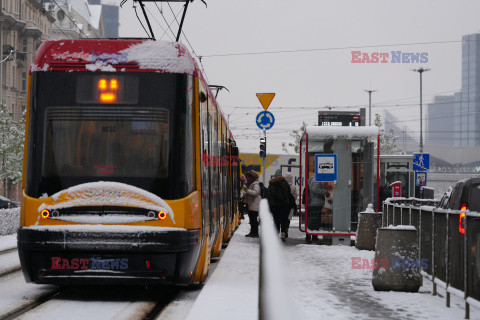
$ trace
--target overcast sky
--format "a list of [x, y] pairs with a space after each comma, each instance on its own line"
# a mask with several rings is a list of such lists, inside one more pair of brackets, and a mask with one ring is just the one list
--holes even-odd
[[[219, 92], [218, 100], [226, 115], [230, 114], [230, 124], [242, 152], [258, 152], [258, 139], [260, 131], [255, 124], [255, 116], [262, 108], [254, 93], [273, 92], [277, 94], [269, 109], [276, 117], [275, 127], [267, 132], [268, 153], [281, 153], [281, 141], [290, 142], [289, 132], [300, 127], [303, 121], [316, 125], [318, 109], [328, 106], [368, 106], [368, 95], [364, 89], [379, 90], [372, 95], [373, 114], [387, 108], [401, 119], [400, 126], [406, 125], [413, 135], [419, 136], [419, 75], [410, 70], [417, 67], [432, 68], [424, 76], [423, 87], [424, 103], [429, 103], [435, 94], [452, 94], [461, 88], [461, 35], [480, 32], [480, 1], [464, 0], [340, 0], [330, 1], [308, 0], [297, 1], [275, 0], [206, 0], [208, 8], [199, 0], [195, 0], [189, 6], [183, 30], [186, 36], [180, 40], [188, 46], [187, 38], [196, 55], [200, 56], [210, 84], [222, 85], [231, 90]], [[159, 10], [170, 24], [174, 20], [169, 5], [148, 3], [146, 7], [157, 39], [170, 40], [174, 38], [169, 30], [165, 35], [166, 24]], [[120, 10], [120, 36], [145, 37], [145, 33], [135, 15], [131, 0]], [[389, 53], [388, 63], [352, 63], [352, 51]], [[391, 51], [415, 53], [428, 53], [428, 63], [391, 63]], [[171, 2], [175, 14], [180, 14], [183, 4]], [[177, 33], [178, 24], [174, 21], [170, 27]], [[287, 53], [240, 54], [291, 51]], [[140, 7], [137, 3], [138, 14], [144, 22]]]

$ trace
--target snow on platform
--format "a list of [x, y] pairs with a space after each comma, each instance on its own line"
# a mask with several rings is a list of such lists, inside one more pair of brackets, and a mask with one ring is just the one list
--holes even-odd
[[189, 314], [187, 319], [192, 320], [203, 319], [216, 320], [214, 319], [223, 320], [228, 319], [233, 320], [258, 319], [258, 306], [259, 252], [259, 238], [246, 238], [245, 236], [249, 231], [249, 225], [243, 220], [227, 247], [216, 268], [207, 280], [204, 287], [195, 301]]
[[[358, 250], [354, 247], [305, 244], [304, 235], [298, 229], [298, 218], [294, 218], [291, 223], [288, 241], [282, 245], [284, 256], [284, 263], [288, 273], [287, 279], [279, 279], [279, 281], [286, 281], [292, 297], [291, 306], [303, 314], [298, 318], [303, 320], [312, 319], [464, 319], [464, 301], [452, 296], [452, 308], [445, 307], [445, 293], [440, 289], [438, 293], [444, 297], [432, 296], [432, 282], [423, 278], [423, 284], [418, 293], [388, 292], [375, 292], [371, 283], [373, 269], [352, 269], [352, 258], [358, 258], [370, 261], [374, 258], [374, 252]], [[245, 238], [244, 235], [249, 232], [248, 219], [245, 219], [236, 232], [212, 275], [210, 276], [192, 307], [187, 319], [258, 319], [258, 283], [259, 239]], [[480, 310], [471, 307], [471, 319], [480, 319]], [[158, 319], [171, 319], [168, 317], [161, 317]]]

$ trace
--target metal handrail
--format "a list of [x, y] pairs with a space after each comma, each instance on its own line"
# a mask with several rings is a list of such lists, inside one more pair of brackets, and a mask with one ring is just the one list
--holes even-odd
[[273, 218], [266, 199], [261, 199], [259, 214], [261, 222], [260, 245], [259, 290], [259, 320], [284, 320], [294, 319], [298, 317], [293, 310], [286, 280], [286, 273], [283, 267], [281, 246], [278, 235], [274, 225]]

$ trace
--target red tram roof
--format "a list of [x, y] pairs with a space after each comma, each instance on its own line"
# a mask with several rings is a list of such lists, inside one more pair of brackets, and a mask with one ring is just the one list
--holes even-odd
[[150, 40], [104, 39], [80, 39], [70, 40], [45, 41], [39, 48], [34, 59], [31, 71], [106, 71], [117, 72], [140, 71], [190, 74], [195, 76], [198, 71], [198, 65], [187, 49], [182, 43]]

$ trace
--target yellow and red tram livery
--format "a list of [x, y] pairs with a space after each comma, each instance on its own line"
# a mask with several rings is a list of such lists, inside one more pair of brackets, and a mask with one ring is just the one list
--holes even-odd
[[23, 193], [18, 244], [21, 265], [27, 282], [63, 284], [115, 283], [148, 284], [187, 284], [204, 281], [208, 273], [211, 257], [219, 256], [223, 243], [228, 242], [238, 223], [238, 207], [239, 181], [238, 150], [224, 118], [194, 59], [182, 44], [149, 40], [81, 40], [46, 41], [38, 50], [29, 76], [29, 99], [22, 187]]

